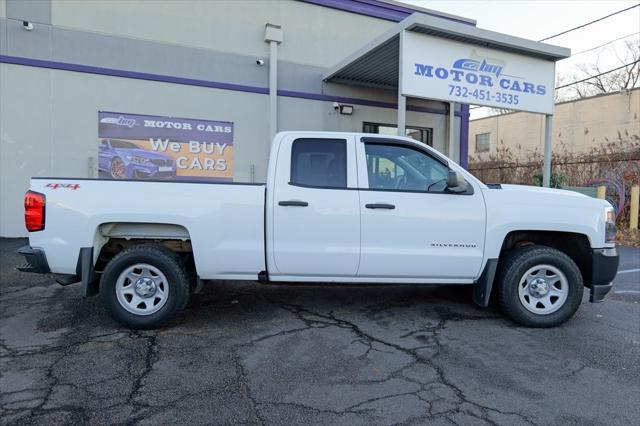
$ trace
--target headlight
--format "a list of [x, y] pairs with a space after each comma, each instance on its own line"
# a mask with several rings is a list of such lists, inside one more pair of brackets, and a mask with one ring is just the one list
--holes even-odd
[[604, 212], [605, 226], [605, 243], [615, 243], [615, 239], [617, 231], [616, 228], [616, 221], [614, 209], [611, 207], [607, 207]]

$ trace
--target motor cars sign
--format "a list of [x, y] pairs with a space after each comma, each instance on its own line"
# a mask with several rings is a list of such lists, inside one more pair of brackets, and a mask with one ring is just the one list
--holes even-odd
[[527, 56], [417, 33], [406, 31], [402, 45], [402, 63], [401, 88], [402, 94], [407, 96], [496, 107], [500, 108], [550, 114], [553, 110], [554, 98], [555, 65], [553, 61]]

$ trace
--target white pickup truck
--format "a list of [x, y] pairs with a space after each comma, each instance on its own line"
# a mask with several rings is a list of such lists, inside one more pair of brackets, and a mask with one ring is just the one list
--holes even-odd
[[493, 293], [504, 312], [519, 324], [535, 327], [552, 327], [570, 319], [582, 301], [583, 287], [589, 288], [591, 302], [602, 301], [611, 288], [618, 267], [613, 209], [608, 202], [567, 191], [512, 185], [486, 185], [440, 153], [409, 138], [353, 133], [311, 132], [281, 132], [273, 140], [266, 184], [209, 183], [51, 178], [33, 178], [25, 199], [25, 219], [30, 245], [19, 250], [27, 259], [21, 271], [56, 274], [60, 285], [80, 283], [84, 297], [100, 293], [106, 309], [117, 320], [133, 328], [152, 328], [166, 323], [186, 306], [190, 296], [206, 280], [250, 280], [278, 282], [425, 284], [464, 284], [473, 286], [473, 300], [484, 308]]

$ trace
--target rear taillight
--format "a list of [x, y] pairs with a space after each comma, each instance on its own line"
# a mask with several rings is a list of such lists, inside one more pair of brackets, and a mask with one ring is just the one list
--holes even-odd
[[28, 231], [31, 232], [42, 231], [45, 227], [45, 208], [46, 198], [44, 194], [32, 191], [28, 191], [25, 195], [24, 199], [25, 217], [25, 224]]

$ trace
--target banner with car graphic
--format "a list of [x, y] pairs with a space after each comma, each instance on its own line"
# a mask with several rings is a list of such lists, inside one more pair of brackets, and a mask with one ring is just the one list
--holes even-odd
[[98, 163], [99, 177], [106, 179], [147, 179], [233, 181], [233, 122], [228, 122], [99, 111], [99, 150]]

